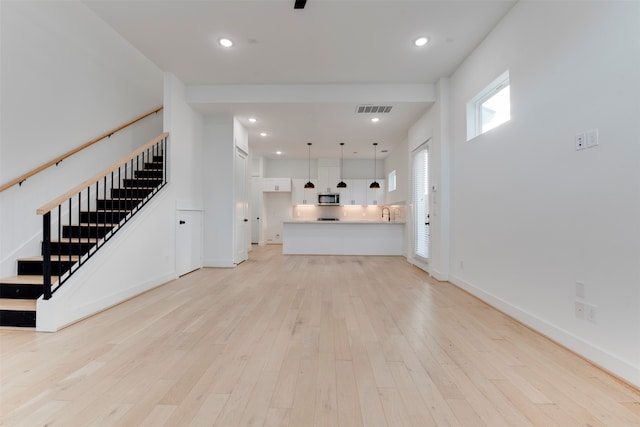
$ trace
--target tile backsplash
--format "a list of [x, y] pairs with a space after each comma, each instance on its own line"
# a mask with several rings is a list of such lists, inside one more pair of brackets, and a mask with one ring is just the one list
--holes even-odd
[[[315, 220], [319, 218], [337, 218], [343, 220], [382, 220], [382, 207], [389, 208], [391, 216], [391, 221], [401, 222], [405, 222], [406, 205], [383, 205], [385, 206], [371, 205], [367, 206], [359, 205], [327, 206], [301, 205], [294, 205], [292, 212], [292, 219], [297, 220]], [[386, 217], [386, 209], [385, 211], [385, 219]]]

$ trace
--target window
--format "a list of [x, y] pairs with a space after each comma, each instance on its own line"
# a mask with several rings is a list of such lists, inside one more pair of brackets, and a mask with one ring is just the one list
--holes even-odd
[[467, 141], [472, 139], [510, 120], [510, 94], [509, 71], [506, 71], [478, 94], [467, 104]]
[[393, 170], [393, 171], [389, 173], [387, 183], [388, 181], [388, 192], [391, 192], [396, 190], [396, 170]]

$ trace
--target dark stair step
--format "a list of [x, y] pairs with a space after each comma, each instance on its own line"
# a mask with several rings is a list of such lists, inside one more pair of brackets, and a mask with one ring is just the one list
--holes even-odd
[[71, 225], [67, 225], [63, 226], [63, 238], [101, 238], [105, 236], [109, 232], [110, 232], [114, 225], [110, 224], [82, 223], [83, 224]]
[[142, 188], [157, 187], [162, 184], [162, 178], [128, 178], [123, 180], [123, 186], [126, 187], [144, 187]]
[[154, 161], [152, 162], [163, 162], [163, 155], [154, 155], [152, 160]]
[[51, 241], [50, 246], [51, 255], [83, 255], [90, 251], [91, 248], [96, 245], [98, 239], [92, 238], [68, 238], [57, 241]]
[[111, 188], [111, 197], [116, 198], [136, 198], [140, 199], [145, 197], [155, 190], [155, 188]]
[[[18, 275], [43, 275], [43, 265], [44, 263], [42, 255], [38, 257], [24, 258], [18, 260]], [[61, 275], [68, 270], [78, 261], [79, 257], [77, 256], [68, 256], [62, 255], [61, 257], [56, 255], [57, 256], [51, 256], [51, 274], [57, 276]]]
[[145, 162], [144, 165], [144, 169], [147, 170], [162, 170], [164, 165], [165, 164], [161, 161], [155, 161], [153, 162]]
[[80, 223], [104, 223], [117, 224], [129, 214], [131, 210], [101, 210], [99, 211], [86, 211], [80, 212]]
[[101, 199], [97, 200], [97, 210], [104, 210], [108, 211], [113, 210], [131, 210], [135, 208], [143, 199], [136, 199], [114, 198], [112, 199]]
[[151, 169], [153, 170], [139, 170], [135, 171], [135, 177], [138, 178], [163, 178], [164, 174], [164, 170], [155, 170]]
[[25, 327], [36, 327], [36, 299], [0, 299], [0, 326]]
[[[0, 298], [15, 299], [37, 299], [42, 295], [43, 279], [43, 275], [21, 275], [0, 279]], [[51, 276], [52, 283], [56, 282], [59, 278], [56, 276]]]

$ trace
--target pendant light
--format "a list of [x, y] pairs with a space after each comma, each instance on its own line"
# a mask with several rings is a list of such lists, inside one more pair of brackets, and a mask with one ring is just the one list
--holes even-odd
[[341, 180], [337, 185], [336, 187], [339, 188], [346, 188], [347, 186], [347, 184], [343, 181], [342, 176], [343, 178], [343, 157], [344, 143], [340, 143], [341, 149], [341, 159], [340, 168], [341, 168], [340, 172], [340, 176]]
[[304, 189], [311, 189], [315, 188], [315, 186], [310, 180], [310, 150], [312, 143], [307, 143], [308, 147], [308, 153], [309, 151], [308, 158], [308, 170], [309, 176], [308, 174], [309, 180], [304, 186]]
[[374, 149], [374, 180], [370, 185], [369, 189], [379, 189], [380, 187], [379, 183], [376, 180], [376, 175], [377, 151], [377, 143], [373, 143]]

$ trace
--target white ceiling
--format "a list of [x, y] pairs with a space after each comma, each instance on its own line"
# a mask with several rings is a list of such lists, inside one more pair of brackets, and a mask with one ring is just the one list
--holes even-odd
[[[287, 158], [307, 158], [307, 142], [313, 142], [312, 157], [339, 157], [339, 142], [345, 142], [345, 158], [373, 158], [372, 142], [379, 142], [379, 150], [390, 149], [407, 137], [407, 129], [432, 104], [433, 94], [427, 90], [417, 96], [407, 96], [407, 89], [416, 84], [434, 84], [441, 77], [449, 76], [513, 5], [516, 0], [308, 0], [304, 10], [293, 10], [294, 0], [86, 0], [85, 2], [99, 16], [164, 71], [171, 72], [190, 87], [190, 94], [199, 101], [192, 104], [203, 113], [234, 113], [248, 127], [251, 152], [276, 158], [276, 149]], [[237, 91], [240, 94], [236, 100], [231, 93], [221, 98], [198, 96], [200, 91], [235, 85], [254, 85], [253, 88], [270, 90], [270, 96], [251, 99], [245, 93], [252, 90], [252, 86]], [[390, 114], [380, 115], [380, 123], [370, 124], [370, 116], [355, 114], [356, 105], [381, 103], [394, 106]], [[235, 47], [223, 50], [217, 43], [219, 36], [234, 39]], [[324, 97], [312, 94], [306, 99], [303, 96], [316, 86], [320, 92], [343, 94], [343, 96]], [[431, 42], [418, 49], [412, 43], [417, 36], [426, 35]], [[250, 115], [260, 120], [254, 125], [246, 121]], [[363, 95], [363, 88], [370, 89], [371, 96]], [[258, 136], [263, 131], [268, 133], [267, 137]], [[279, 98], [278, 92], [288, 92]]]

